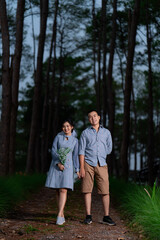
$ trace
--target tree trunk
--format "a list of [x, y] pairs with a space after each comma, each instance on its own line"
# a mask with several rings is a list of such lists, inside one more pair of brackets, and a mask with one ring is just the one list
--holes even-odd
[[59, 69], [60, 77], [58, 83], [57, 90], [57, 94], [55, 106], [54, 118], [53, 123], [53, 135], [55, 136], [57, 132], [59, 117], [59, 110], [61, 93], [61, 87], [63, 78], [64, 70], [64, 64], [63, 47], [63, 34], [62, 32], [61, 37], [60, 50], [59, 65]]
[[34, 78], [35, 80], [36, 65], [36, 40], [34, 28], [34, 16], [32, 8], [32, 4], [31, 0], [29, 0], [30, 4], [31, 15], [32, 25], [32, 31], [33, 45], [33, 66], [34, 74]]
[[47, 129], [47, 144], [45, 146], [45, 150], [46, 156], [47, 156], [49, 148], [53, 147], [52, 146], [53, 139], [55, 135], [54, 136], [53, 125], [53, 121], [55, 109], [55, 94], [56, 94], [55, 90], [55, 86], [56, 68], [56, 56], [57, 46], [56, 42], [57, 32], [57, 21], [58, 7], [59, 1], [58, 1], [54, 4], [56, 4], [56, 10], [54, 22], [53, 29], [54, 38], [53, 55], [52, 73], [52, 79], [49, 91], [50, 96], [49, 99], [49, 113]]
[[18, 0], [17, 5], [16, 25], [16, 38], [15, 51], [13, 59], [13, 63], [12, 82], [12, 97], [11, 114], [10, 131], [10, 135], [9, 162], [9, 171], [12, 175], [14, 173], [15, 167], [15, 158], [16, 138], [16, 123], [17, 119], [18, 99], [19, 80], [20, 66], [22, 52], [23, 32], [24, 11], [25, 5], [25, 0]]
[[124, 103], [124, 107], [123, 126], [123, 135], [122, 139], [121, 148], [120, 158], [122, 166], [122, 177], [126, 180], [128, 180], [128, 150], [129, 144], [130, 124], [130, 104], [131, 100], [132, 80], [133, 63], [134, 55], [135, 45], [137, 26], [139, 13], [140, 7], [140, 0], [136, 0], [135, 2], [134, 11], [132, 17], [131, 25], [129, 33], [128, 42], [128, 51], [127, 64], [126, 71], [125, 84]]
[[28, 173], [33, 171], [34, 170], [35, 158], [35, 152], [37, 152], [37, 150], [35, 150], [36, 144], [36, 138], [40, 138], [40, 129], [41, 117], [40, 113], [41, 99], [41, 92], [42, 78], [43, 70], [42, 72], [43, 62], [44, 47], [46, 32], [46, 27], [48, 12], [48, 0], [41, 0], [40, 3], [41, 12], [40, 21], [40, 29], [39, 44], [38, 49], [37, 64], [37, 68], [35, 80], [35, 84], [33, 100], [32, 115], [32, 116], [29, 141], [28, 148], [27, 162], [26, 171]]
[[101, 105], [101, 32], [99, 32], [98, 45], [98, 54], [97, 58], [98, 64], [98, 76], [97, 91], [97, 110], [101, 117], [101, 108], [102, 110]]
[[48, 120], [49, 106], [49, 77], [51, 66], [51, 62], [53, 46], [53, 35], [52, 37], [50, 49], [50, 54], [48, 60], [47, 67], [47, 71], [45, 79], [45, 93], [43, 105], [42, 121], [42, 125], [41, 142], [41, 160], [42, 172], [46, 172], [47, 168], [46, 166], [47, 164], [47, 155], [45, 151], [45, 147], [46, 143], [48, 146], [47, 137], [47, 124]]
[[106, 101], [107, 103], [107, 89], [106, 82], [107, 84], [106, 77], [106, 0], [102, 0], [102, 31], [103, 39], [102, 37], [103, 43], [103, 72], [103, 125], [105, 128], [106, 124], [106, 120], [107, 106]]
[[113, 141], [113, 149], [111, 154], [108, 159], [109, 163], [109, 165], [110, 173], [113, 174], [113, 161], [115, 160], [114, 151], [114, 130], [115, 112], [115, 95], [113, 85], [113, 79], [112, 75], [113, 71], [113, 66], [114, 54], [116, 39], [116, 32], [117, 28], [116, 24], [117, 12], [117, 0], [114, 0], [113, 5], [113, 10], [112, 29], [112, 35], [110, 45], [109, 66], [108, 64], [108, 76], [107, 83], [108, 107], [109, 125], [109, 129], [111, 133]]
[[134, 88], [132, 85], [132, 99], [133, 99], [132, 101], [134, 116], [133, 130], [134, 138], [134, 182], [136, 182], [137, 178], [137, 114], [135, 101]]
[[112, 34], [110, 46], [109, 64], [108, 67], [107, 91], [108, 97], [108, 106], [109, 124], [109, 129], [111, 132], [113, 138], [114, 127], [115, 111], [115, 103], [114, 98], [115, 100], [113, 84], [113, 79], [112, 75], [113, 71], [113, 66], [114, 54], [116, 39], [116, 27], [117, 9], [117, 0], [114, 0], [113, 5], [113, 11]]
[[[53, 115], [54, 92], [54, 82], [55, 76], [56, 52], [56, 43], [57, 23], [57, 19], [58, 7], [59, 1], [57, 0], [55, 2], [55, 12], [53, 26], [52, 38], [51, 40], [50, 53], [48, 61], [47, 71], [46, 78], [46, 89], [44, 102], [43, 106], [42, 125], [42, 129], [41, 148], [41, 155], [42, 159], [41, 160], [42, 168], [42, 172], [46, 172], [48, 168], [49, 163], [48, 158], [48, 154], [50, 134], [52, 132], [51, 129], [51, 123], [53, 119], [52, 117]], [[51, 66], [52, 52], [54, 48], [53, 66], [52, 79], [52, 84], [50, 95], [49, 93], [49, 75], [51, 68]]]
[[2, 110], [1, 121], [0, 144], [1, 148], [0, 155], [0, 176], [8, 174], [9, 162], [9, 151], [10, 131], [10, 122], [11, 102], [11, 82], [9, 64], [10, 51], [9, 46], [9, 35], [8, 22], [6, 8], [6, 4], [5, 0], [0, 0], [0, 21], [2, 37], [2, 46], [3, 50], [2, 57]]
[[151, 44], [152, 39], [150, 26], [149, 25], [149, 20], [150, 18], [149, 13], [149, 9], [148, 2], [147, 0], [146, 13], [146, 20], [147, 38], [147, 45], [148, 63], [148, 72], [149, 70], [148, 77], [148, 89], [149, 93], [148, 104], [148, 131], [149, 129], [148, 136], [148, 176], [149, 184], [152, 185], [153, 185], [155, 179], [154, 178], [153, 168], [154, 166], [154, 132], [153, 113], [153, 84], [152, 69], [152, 65]]
[[95, 0], [92, 0], [92, 24], [93, 28], [92, 33], [93, 51], [93, 76], [95, 89], [96, 95], [96, 104], [98, 112], [99, 112], [100, 108], [99, 110], [98, 91], [98, 87], [96, 75], [96, 24], [95, 9]]

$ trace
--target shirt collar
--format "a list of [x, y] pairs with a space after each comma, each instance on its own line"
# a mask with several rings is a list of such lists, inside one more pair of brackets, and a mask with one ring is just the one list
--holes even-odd
[[[103, 128], [103, 127], [100, 123], [99, 128]], [[95, 129], [91, 126], [88, 128], [93, 129]]]
[[65, 133], [63, 131], [61, 132], [65, 139], [67, 136], [67, 138], [71, 138], [73, 136], [71, 135], [65, 135]]

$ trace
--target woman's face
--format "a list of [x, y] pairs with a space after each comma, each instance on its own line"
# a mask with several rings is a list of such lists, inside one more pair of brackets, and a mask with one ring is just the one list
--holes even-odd
[[65, 122], [62, 127], [62, 129], [66, 136], [67, 135], [71, 135], [71, 134], [73, 127], [74, 126], [71, 126], [69, 122]]

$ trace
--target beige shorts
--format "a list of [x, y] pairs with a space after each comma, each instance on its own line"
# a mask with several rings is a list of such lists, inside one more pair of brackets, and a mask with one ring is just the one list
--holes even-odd
[[99, 164], [95, 167], [91, 166], [85, 162], [85, 166], [84, 164], [85, 170], [85, 176], [82, 180], [82, 193], [91, 193], [93, 189], [94, 181], [94, 176], [96, 181], [98, 194], [109, 194], [109, 184], [108, 173], [108, 169], [107, 165], [105, 166], [99, 166]]

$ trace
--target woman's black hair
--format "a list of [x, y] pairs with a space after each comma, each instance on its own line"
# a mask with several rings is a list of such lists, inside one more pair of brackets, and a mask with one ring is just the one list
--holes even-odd
[[62, 122], [61, 126], [63, 126], [64, 123], [67, 122], [73, 127], [74, 127], [73, 121], [70, 119], [64, 119]]

